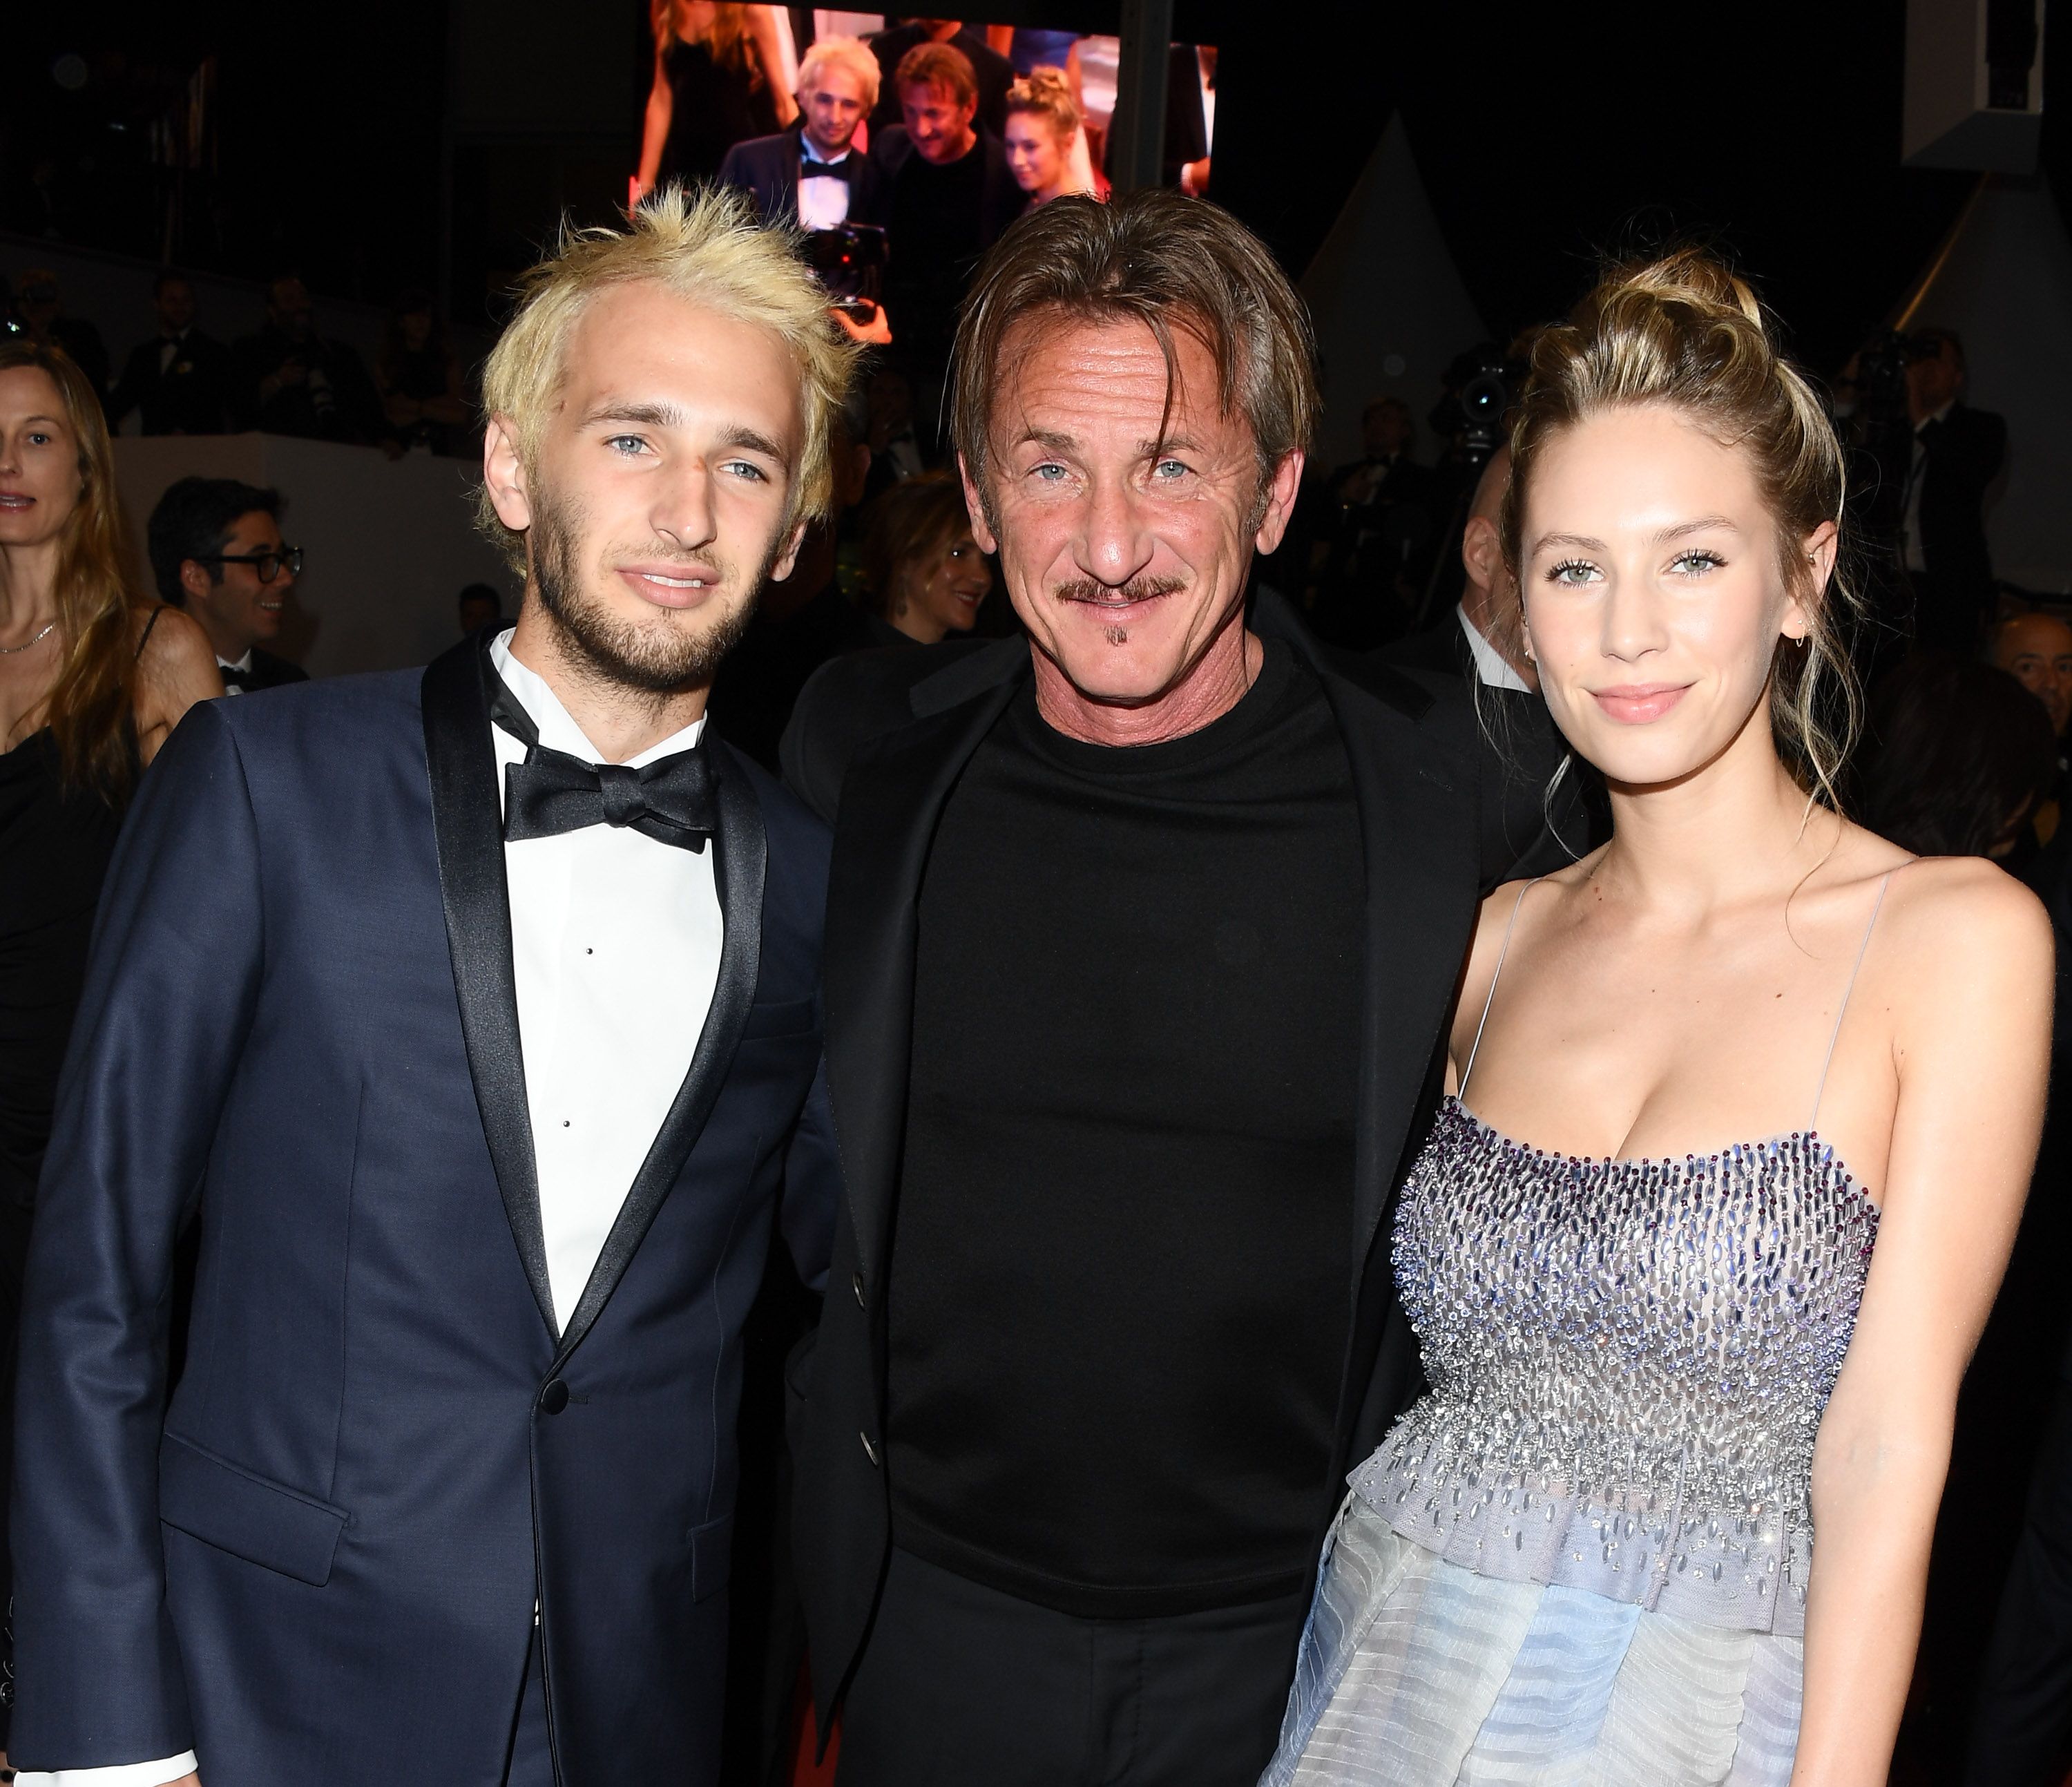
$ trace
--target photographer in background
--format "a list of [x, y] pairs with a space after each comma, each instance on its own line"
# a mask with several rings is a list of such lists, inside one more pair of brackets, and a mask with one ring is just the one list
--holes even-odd
[[368, 442], [383, 433], [378, 397], [360, 355], [345, 344], [323, 340], [316, 331], [310, 296], [299, 276], [286, 273], [267, 286], [265, 323], [259, 331], [239, 341], [235, 351], [238, 381], [235, 396], [241, 411], [235, 418], [241, 427], [282, 435], [344, 442]]
[[67, 354], [88, 377], [105, 409], [110, 373], [110, 359], [97, 329], [91, 322], [65, 313], [56, 274], [46, 268], [31, 268], [22, 274], [16, 294], [18, 316], [28, 336], [41, 345], [56, 348]]
[[1314, 623], [1325, 639], [1349, 649], [1366, 650], [1401, 635], [1415, 622], [1444, 500], [1433, 472], [1414, 458], [1416, 426], [1408, 406], [1392, 397], [1371, 399], [1362, 414], [1363, 456], [1333, 470], [1326, 487], [1329, 500], [1322, 512], [1328, 549], [1319, 583]]
[[1878, 474], [1871, 525], [1892, 546], [1912, 611], [1912, 631], [1919, 646], [1969, 656], [1978, 653], [1994, 607], [1994, 580], [1983, 513], [1984, 496], [2004, 459], [2007, 431], [2002, 416], [1971, 408], [1962, 401], [1966, 369], [1961, 340], [1952, 329], [1926, 327], [1909, 336], [1887, 335], [1854, 357], [1842, 379], [1839, 412], [1860, 417], [1863, 443], [1875, 459]]

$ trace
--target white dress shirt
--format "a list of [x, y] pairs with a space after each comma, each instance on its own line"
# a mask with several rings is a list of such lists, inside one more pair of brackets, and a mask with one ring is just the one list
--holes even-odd
[[802, 132], [800, 138], [800, 177], [798, 183], [797, 208], [800, 227], [807, 231], [832, 229], [846, 222], [850, 204], [850, 186], [849, 179], [805, 177], [813, 164], [834, 166], [850, 162], [853, 151], [833, 158], [820, 156]]
[[[565, 1329], [622, 1205], [685, 1076], [717, 983], [723, 930], [710, 846], [699, 853], [655, 841], [631, 829], [601, 826], [505, 845], [519, 1024], [549, 1277], [557, 1324]], [[541, 744], [596, 764], [604, 760], [544, 681], [510, 654], [507, 634], [489, 647], [505, 685], [536, 724]], [[165, 1760], [18, 1775], [18, 1787], [161, 1787], [198, 1768], [191, 1751]], [[696, 744], [702, 719], [628, 760], [635, 768]], [[526, 747], [500, 727], [492, 727], [501, 801], [506, 766], [523, 760]]]
[[[241, 658], [235, 661], [223, 660], [218, 653], [216, 658], [220, 674], [224, 672], [235, 672], [249, 676], [253, 669], [252, 651], [249, 648]], [[230, 681], [226, 677], [224, 692], [226, 696], [238, 696], [245, 692], [240, 686]]]
[[1456, 615], [1466, 639], [1478, 680], [1486, 687], [1531, 694], [1531, 687], [1478, 630], [1462, 605], [1457, 605]]
[[[697, 852], [660, 842], [629, 828], [600, 826], [505, 845], [518, 1016], [549, 1271], [557, 1324], [565, 1328], [632, 1183], [684, 1078], [717, 983], [723, 929], [710, 847]], [[508, 634], [489, 648], [505, 684], [537, 727], [541, 744], [594, 764], [604, 760], [542, 679], [510, 655]], [[635, 768], [696, 744], [702, 719], [628, 760]], [[494, 728], [499, 772], [524, 759], [524, 746], [500, 728]]]
[[1919, 511], [1926, 454], [1922, 433], [1929, 425], [1942, 421], [1954, 406], [1954, 399], [1938, 409], [1914, 426], [1910, 447], [1911, 455], [1903, 520], [1904, 562], [1908, 570], [1925, 574], [1927, 569], [1922, 546]]

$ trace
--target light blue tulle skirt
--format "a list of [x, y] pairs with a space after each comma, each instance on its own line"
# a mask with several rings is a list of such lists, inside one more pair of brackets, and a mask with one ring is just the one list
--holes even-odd
[[1355, 1495], [1339, 1517], [1305, 1635], [1280, 1747], [1260, 1787], [1787, 1787], [1797, 1740], [1803, 1674], [1801, 1640], [1681, 1621], [1580, 1589], [1482, 1577], [1404, 1538]]

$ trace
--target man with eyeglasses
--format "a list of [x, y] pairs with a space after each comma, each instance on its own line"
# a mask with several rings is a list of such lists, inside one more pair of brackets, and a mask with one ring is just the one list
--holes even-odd
[[199, 624], [212, 641], [227, 694], [232, 696], [307, 680], [303, 669], [260, 644], [278, 637], [287, 597], [302, 567], [302, 550], [285, 545], [278, 520], [282, 499], [278, 491], [232, 480], [189, 476], [171, 485], [152, 512], [147, 530], [150, 558], [159, 594], [167, 603], [182, 607]]

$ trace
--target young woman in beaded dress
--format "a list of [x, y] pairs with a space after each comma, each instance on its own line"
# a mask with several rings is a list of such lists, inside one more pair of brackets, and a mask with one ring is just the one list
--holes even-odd
[[1400, 1196], [1393, 1261], [1432, 1387], [1361, 1467], [1332, 1536], [1270, 1785], [1474, 1783], [1882, 1785], [1910, 1676], [1959, 1384], [2010, 1248], [2040, 1127], [2049, 1030], [2050, 932], [2034, 899], [1983, 859], [1918, 859], [1837, 815], [1833, 788], [1844, 738], [1823, 717], [1852, 710], [1840, 622], [1850, 596], [1836, 571], [1844, 461], [1815, 397], [1778, 353], [1748, 289], [1704, 257], [1688, 253], [1614, 274], [1537, 347], [1515, 427], [1503, 536], [1543, 692], [1571, 747], [1604, 775], [1614, 815], [1611, 842], [1568, 870], [1491, 896], [1476, 933], [1450, 1040], [1449, 1095]]

